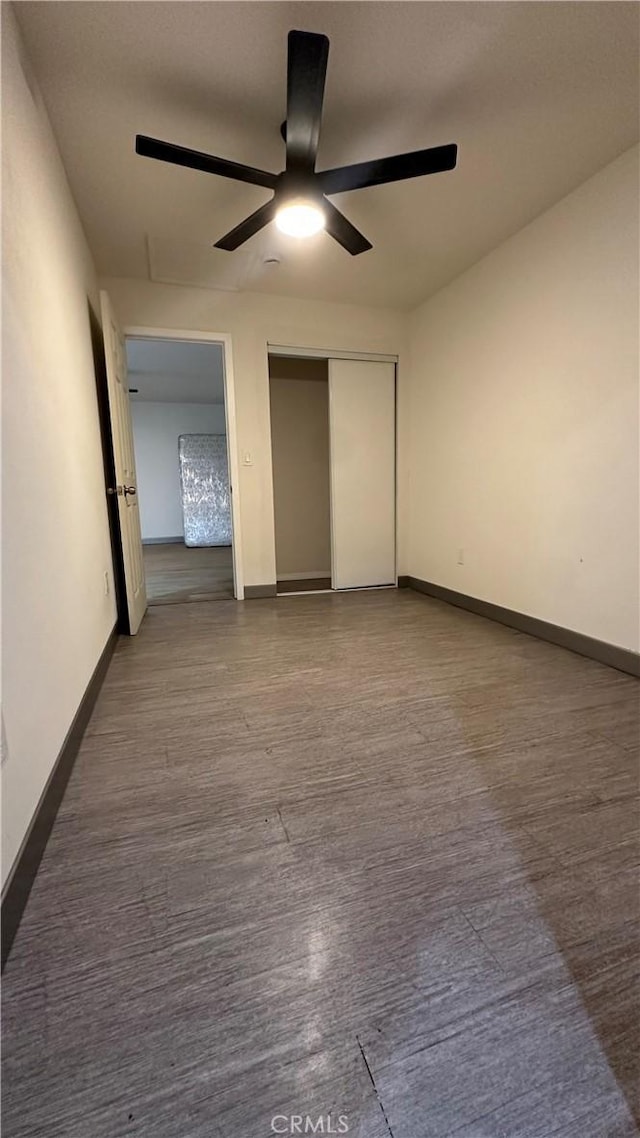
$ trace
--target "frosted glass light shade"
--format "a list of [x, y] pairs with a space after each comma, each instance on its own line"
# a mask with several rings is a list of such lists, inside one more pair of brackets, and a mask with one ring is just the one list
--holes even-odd
[[325, 225], [325, 218], [323, 210], [313, 202], [301, 200], [297, 200], [279, 208], [275, 219], [277, 228], [285, 234], [296, 237], [305, 237], [313, 235], [323, 229]]

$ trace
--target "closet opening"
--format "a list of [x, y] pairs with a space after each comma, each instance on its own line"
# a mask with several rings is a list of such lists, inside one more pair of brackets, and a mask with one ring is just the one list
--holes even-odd
[[328, 361], [324, 359], [271, 355], [268, 359], [273, 473], [277, 593], [282, 594], [331, 590], [332, 578]]

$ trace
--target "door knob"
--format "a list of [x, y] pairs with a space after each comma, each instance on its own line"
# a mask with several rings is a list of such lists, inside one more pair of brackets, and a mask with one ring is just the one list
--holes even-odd
[[136, 486], [130, 486], [124, 485], [123, 490], [125, 496], [132, 496], [136, 495]]
[[124, 493], [124, 489], [120, 484], [115, 487], [107, 487], [107, 495], [116, 495], [120, 496]]

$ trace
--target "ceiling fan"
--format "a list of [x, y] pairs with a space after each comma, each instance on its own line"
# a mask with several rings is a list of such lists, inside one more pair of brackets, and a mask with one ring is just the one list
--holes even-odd
[[318, 148], [329, 44], [327, 36], [292, 29], [288, 34], [287, 117], [280, 130], [286, 146], [286, 167], [282, 173], [276, 174], [141, 135], [136, 135], [136, 152], [140, 155], [264, 187], [275, 191], [271, 199], [214, 244], [216, 248], [233, 251], [274, 219], [281, 231], [297, 236], [308, 236], [324, 228], [349, 254], [356, 255], [372, 248], [371, 244], [328, 199], [328, 195], [450, 170], [456, 166], [457, 145], [451, 144], [317, 172], [315, 166]]

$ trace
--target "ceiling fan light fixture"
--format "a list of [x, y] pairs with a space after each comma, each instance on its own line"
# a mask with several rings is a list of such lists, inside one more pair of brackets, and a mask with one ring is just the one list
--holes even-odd
[[294, 29], [288, 33], [286, 119], [281, 132], [286, 149], [286, 168], [278, 174], [142, 135], [136, 135], [136, 152], [140, 155], [271, 190], [274, 196], [214, 243], [214, 248], [233, 252], [275, 220], [280, 231], [298, 238], [310, 237], [322, 229], [353, 257], [373, 248], [372, 244], [330, 200], [332, 195], [439, 173], [454, 169], [457, 161], [457, 145], [452, 143], [318, 172], [316, 166], [330, 40], [324, 35]]
[[287, 203], [278, 209], [275, 219], [277, 228], [282, 232], [290, 236], [301, 238], [312, 236], [325, 228], [326, 220], [324, 211], [316, 202], [305, 199], [296, 199]]

